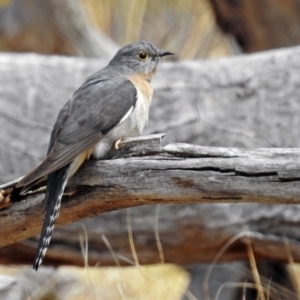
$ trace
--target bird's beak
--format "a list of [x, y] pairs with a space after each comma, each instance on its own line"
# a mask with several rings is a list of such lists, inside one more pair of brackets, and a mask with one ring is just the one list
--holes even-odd
[[174, 53], [172, 52], [166, 51], [164, 52], [159, 52], [159, 55], [157, 56], [161, 57], [169, 55], [174, 55]]

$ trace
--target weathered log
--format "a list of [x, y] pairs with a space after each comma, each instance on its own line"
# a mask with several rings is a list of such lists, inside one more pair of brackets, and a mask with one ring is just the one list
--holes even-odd
[[[283, 50], [229, 58], [215, 61], [195, 62], [163, 63], [154, 81], [155, 94], [147, 132], [167, 132], [162, 143], [184, 142], [226, 147], [300, 147], [300, 140], [299, 73], [299, 47]], [[0, 150], [0, 179], [3, 183], [23, 175], [36, 165], [44, 156], [53, 122], [59, 109], [85, 77], [103, 66], [105, 62], [92, 59], [1, 54], [0, 84], [0, 133], [1, 137]], [[177, 262], [189, 262], [210, 261], [226, 241], [245, 228], [258, 237], [255, 241], [254, 248], [257, 256], [282, 259], [286, 253], [283, 235], [288, 238], [294, 253], [298, 250], [300, 211], [297, 206], [246, 204], [192, 204], [187, 205], [168, 205], [160, 206], [159, 221], [159, 232], [166, 260]], [[84, 221], [88, 232], [90, 248], [89, 254], [90, 262], [101, 261], [101, 264], [115, 264], [110, 253], [101, 239], [101, 234], [105, 234], [114, 249], [121, 255], [130, 256], [131, 251], [128, 243], [126, 210], [102, 214], [97, 218]], [[154, 231], [156, 208], [152, 206], [131, 208], [132, 227], [140, 261], [160, 261]], [[66, 263], [78, 264], [82, 262], [78, 236], [82, 233], [82, 223], [78, 222], [63, 228], [56, 228], [45, 262]], [[225, 260], [243, 258], [247, 255], [243, 243], [239, 243], [222, 257]], [[29, 241], [18, 245], [20, 253], [26, 253], [30, 263], [36, 243]], [[16, 262], [16, 256], [9, 246], [0, 250], [1, 258], [11, 262]], [[28, 209], [35, 217], [35, 232], [39, 232], [43, 211], [41, 202], [39, 211]], [[177, 224], [182, 224], [183, 231], [178, 231]], [[297, 183], [294, 182], [293, 190], [296, 194]], [[19, 227], [20, 236], [24, 227]], [[71, 207], [72, 201], [65, 204]]]
[[[123, 208], [149, 204], [222, 203], [252, 202], [276, 204], [300, 203], [300, 149], [267, 149], [251, 150], [231, 148], [217, 148], [183, 144], [171, 144], [160, 149], [160, 134], [150, 138], [131, 139], [120, 144], [121, 150], [113, 152], [110, 156], [118, 156], [114, 159], [87, 162], [66, 187], [66, 196], [64, 196], [58, 225], [70, 223], [81, 219], [95, 216], [101, 213]], [[12, 203], [0, 212], [0, 225], [1, 229], [0, 246], [4, 246], [29, 237], [39, 232], [43, 220], [36, 217], [43, 214], [43, 207], [44, 189], [40, 189], [22, 197], [22, 201], [18, 203]], [[189, 256], [180, 260], [177, 255], [173, 257], [171, 249], [165, 253], [168, 261], [180, 263], [192, 263], [196, 259], [194, 255], [211, 260], [211, 256], [207, 257], [207, 252], [193, 242], [197, 230], [193, 229], [192, 240], [187, 241], [190, 237], [185, 237], [185, 245], [181, 245], [181, 252], [176, 245], [178, 253], [185, 253], [190, 250], [183, 248], [196, 247]], [[282, 250], [282, 245], [268, 240], [268, 250], [264, 248], [255, 249], [260, 253], [260, 257], [283, 260], [287, 259], [287, 252]], [[194, 214], [193, 218], [177, 223], [175, 231], [181, 233], [185, 231], [185, 225], [201, 224], [198, 214]], [[141, 260], [144, 264], [157, 262], [157, 252], [154, 257], [142, 255]], [[294, 257], [296, 261], [300, 260], [300, 255], [295, 250]], [[138, 247], [145, 247], [145, 243], [138, 243]], [[111, 255], [111, 261], [106, 263], [113, 263], [115, 258]], [[154, 238], [152, 247], [156, 247], [156, 242]], [[274, 251], [270, 252], [269, 247], [273, 247]], [[225, 242], [223, 236], [219, 241]]]

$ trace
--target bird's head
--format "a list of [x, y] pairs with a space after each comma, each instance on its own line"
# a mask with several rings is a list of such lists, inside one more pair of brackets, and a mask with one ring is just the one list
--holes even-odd
[[155, 73], [157, 67], [162, 57], [169, 55], [173, 55], [174, 53], [167, 51], [161, 51], [156, 47], [150, 43], [145, 41], [140, 41], [125, 46], [118, 51], [111, 61], [109, 65], [127, 69], [129, 69], [131, 74], [137, 74], [141, 75], [150, 80]]

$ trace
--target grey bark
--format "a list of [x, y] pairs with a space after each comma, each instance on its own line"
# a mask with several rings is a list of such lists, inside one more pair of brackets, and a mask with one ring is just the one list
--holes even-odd
[[[186, 142], [210, 146], [259, 148], [257, 147], [299, 147], [300, 102], [298, 101], [300, 76], [299, 75], [299, 61], [300, 47], [283, 50], [229, 58], [216, 61], [165, 63], [161, 67], [154, 81], [155, 94], [149, 124], [145, 133], [166, 132], [165, 144], [173, 142]], [[88, 59], [2, 54], [0, 58], [1, 68], [0, 104], [2, 109], [0, 121], [1, 149], [1, 181], [6, 182], [24, 174], [43, 158], [53, 122], [59, 109], [75, 90], [86, 76], [104, 66], [104, 61]], [[210, 261], [225, 242], [245, 228], [254, 236], [254, 247], [257, 255], [268, 252], [266, 257], [283, 260], [287, 252], [284, 246], [285, 236], [289, 239], [296, 261], [298, 248], [300, 210], [297, 206], [245, 204], [217, 204], [211, 205], [168, 205], [160, 207], [159, 230], [166, 258], [170, 261], [178, 261], [178, 255], [187, 262]], [[91, 262], [111, 263], [112, 257], [99, 237], [100, 233], [105, 234], [113, 247], [121, 254], [130, 256], [130, 248], [122, 242], [127, 241], [126, 211], [119, 211], [100, 215], [98, 218], [84, 222], [89, 234]], [[147, 206], [130, 210], [135, 241], [141, 244], [137, 248], [138, 256], [144, 261], [159, 260], [153, 228], [155, 216], [155, 207]], [[78, 236], [83, 230], [80, 222], [60, 230], [56, 229], [53, 239], [53, 252], [47, 251], [48, 259], [60, 256], [62, 260], [80, 263], [81, 253], [74, 251], [62, 256], [58, 244], [65, 242], [66, 233], [70, 237], [68, 245], [78, 245]], [[221, 259], [227, 260], [247, 257], [245, 248], [241, 246]], [[297, 182], [285, 182], [297, 198]], [[36, 217], [35, 233], [39, 231], [42, 217], [40, 213]], [[178, 246], [180, 242], [185, 247], [187, 255], [180, 255]], [[193, 249], [206, 248], [201, 252], [206, 254], [201, 256], [191, 250], [190, 245]], [[182, 231], [177, 232], [174, 225], [182, 221]], [[32, 244], [28, 243], [21, 246], [32, 252]], [[276, 189], [279, 181], [270, 184]], [[265, 247], [268, 251], [260, 252]], [[72, 206], [70, 201], [65, 204]]]
[[[234, 148], [217, 148], [183, 144], [170, 144], [160, 150], [160, 135], [152, 137], [144, 137], [120, 144], [121, 149], [110, 154], [116, 159], [90, 161], [70, 180], [62, 206], [58, 225], [62, 225], [97, 215], [97, 214], [122, 208], [151, 204], [224, 203], [252, 202], [273, 204], [300, 203], [299, 171], [300, 167], [300, 149], [273, 149], [245, 150]], [[43, 221], [35, 216], [43, 215], [44, 189], [40, 189], [23, 197], [21, 202], [12, 204], [0, 212], [0, 246], [5, 246], [38, 233]], [[179, 263], [192, 263], [201, 257], [204, 262], [212, 261], [216, 253], [208, 252], [207, 244], [194, 243], [195, 237], [203, 231], [193, 227], [192, 234], [185, 236], [183, 243], [181, 235], [172, 237], [172, 243], [176, 242], [176, 252], [172, 255], [173, 247], [168, 247], [164, 250], [167, 261]], [[244, 235], [252, 238], [253, 247], [260, 257], [278, 260], [287, 260], [287, 249], [278, 243], [278, 239], [264, 237], [262, 242], [259, 235], [246, 230]], [[202, 221], [198, 220], [199, 211], [195, 208], [192, 214], [179, 216], [174, 222], [171, 232], [185, 233], [185, 227], [194, 224], [200, 225]], [[137, 241], [137, 247], [144, 247], [144, 252], [141, 256], [141, 263], [157, 263], [157, 240]], [[300, 261], [298, 244], [291, 242], [290, 247], [295, 261]], [[240, 252], [236, 257], [234, 252], [229, 251], [224, 255], [224, 259], [242, 258]], [[215, 242], [215, 250], [221, 247], [228, 237], [222, 236]], [[127, 245], [126, 229], [122, 237], [122, 245]], [[105, 263], [112, 264], [116, 261], [112, 255]], [[164, 228], [158, 232], [165, 240]], [[127, 248], [126, 257], [130, 256], [131, 249]], [[188, 257], [181, 254], [189, 251]], [[270, 247], [275, 249], [270, 253]], [[126, 247], [121, 253], [126, 253]], [[240, 231], [238, 226], [236, 233]]]

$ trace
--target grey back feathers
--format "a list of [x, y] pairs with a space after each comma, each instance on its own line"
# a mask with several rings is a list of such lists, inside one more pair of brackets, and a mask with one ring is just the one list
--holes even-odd
[[39, 166], [26, 176], [19, 182], [18, 186], [25, 186], [48, 174], [57, 170], [73, 160], [76, 156], [92, 147], [108, 132], [116, 125], [136, 102], [136, 91], [132, 83], [125, 78], [120, 78], [116, 77], [110, 78], [105, 78], [102, 74], [102, 80], [95, 82], [91, 85], [84, 84], [74, 95], [72, 99], [66, 104], [60, 112], [51, 134], [48, 150], [48, 154], [45, 160]]

